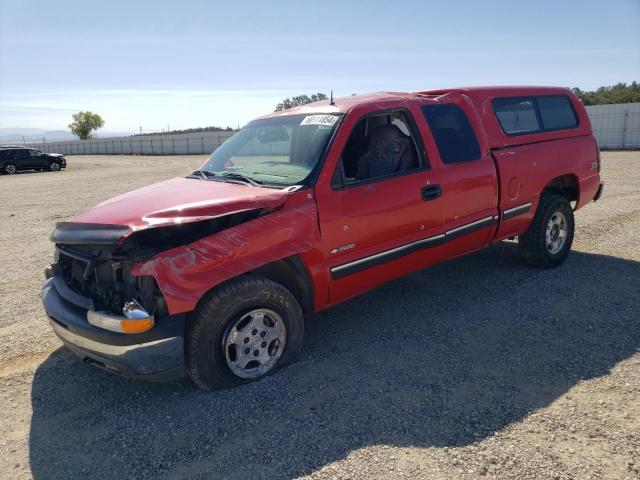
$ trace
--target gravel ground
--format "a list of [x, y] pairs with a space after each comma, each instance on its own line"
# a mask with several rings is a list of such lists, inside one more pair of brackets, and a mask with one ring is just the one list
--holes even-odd
[[38, 296], [44, 267], [50, 262], [52, 246], [47, 239], [55, 223], [120, 192], [193, 170], [205, 157], [70, 157], [67, 172], [0, 176], [0, 271], [0, 479], [105, 478], [267, 479], [305, 477], [317, 479], [420, 478], [447, 479], [505, 478], [522, 479], [639, 479], [640, 471], [640, 152], [605, 152], [602, 176], [607, 183], [603, 199], [577, 212], [574, 251], [562, 268], [544, 272], [521, 265], [511, 242], [409, 276], [310, 319], [301, 360], [269, 378], [250, 385], [214, 393], [200, 392], [187, 381], [158, 385], [125, 380], [76, 361], [60, 344], [48, 327]]

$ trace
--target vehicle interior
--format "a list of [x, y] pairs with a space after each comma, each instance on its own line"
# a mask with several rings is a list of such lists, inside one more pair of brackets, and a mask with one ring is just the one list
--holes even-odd
[[419, 168], [421, 163], [415, 139], [404, 112], [399, 111], [371, 115], [361, 119], [354, 128], [342, 153], [340, 171], [344, 184], [348, 184], [394, 174]]

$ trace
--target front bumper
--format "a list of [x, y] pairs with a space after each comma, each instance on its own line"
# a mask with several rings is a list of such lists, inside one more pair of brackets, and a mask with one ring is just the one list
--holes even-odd
[[78, 305], [77, 298], [64, 298], [71, 296], [63, 288], [61, 293], [56, 287], [54, 277], [47, 280], [42, 287], [41, 296], [45, 310], [55, 333], [67, 347], [84, 361], [107, 370], [130, 378], [143, 379], [154, 381], [170, 381], [184, 376], [184, 315], [167, 316], [158, 318], [154, 327], [147, 332], [136, 334], [127, 334], [112, 332], [92, 326], [87, 320], [87, 310]]

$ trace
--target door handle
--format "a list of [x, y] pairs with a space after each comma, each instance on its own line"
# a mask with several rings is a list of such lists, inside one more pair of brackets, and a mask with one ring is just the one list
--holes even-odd
[[423, 187], [421, 191], [422, 193], [422, 199], [425, 201], [433, 200], [441, 196], [442, 192], [442, 189], [440, 185], [436, 184], [437, 185], [431, 185]]

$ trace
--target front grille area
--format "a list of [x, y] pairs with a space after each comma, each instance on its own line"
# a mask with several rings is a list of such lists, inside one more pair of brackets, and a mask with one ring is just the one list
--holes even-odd
[[92, 299], [95, 309], [121, 314], [124, 303], [134, 299], [140, 303], [149, 313], [164, 312], [164, 301], [159, 289], [153, 277], [147, 276], [138, 277], [131, 274], [135, 263], [122, 259], [115, 259], [107, 255], [95, 255], [85, 252], [58, 245], [57, 254], [56, 272], [61, 276], [70, 289], [81, 295]]

